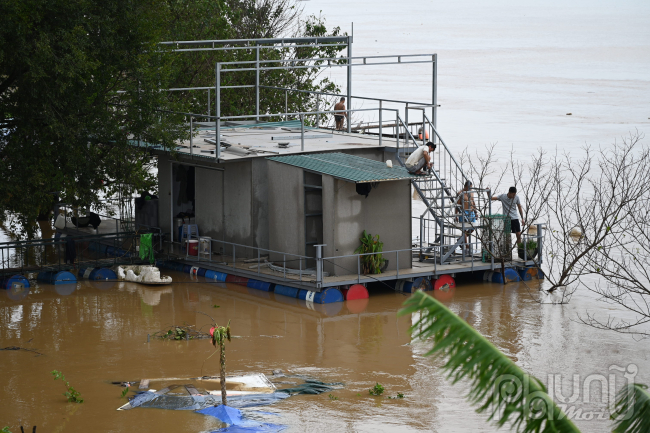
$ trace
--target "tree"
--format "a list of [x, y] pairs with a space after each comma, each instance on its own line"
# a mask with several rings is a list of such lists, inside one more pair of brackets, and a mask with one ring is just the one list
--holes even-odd
[[[179, 140], [188, 137], [187, 118], [177, 112], [203, 112], [204, 103], [197, 94], [160, 91], [177, 86], [214, 85], [214, 61], [251, 60], [254, 53], [248, 49], [231, 52], [172, 53], [161, 41], [248, 37], [273, 37], [281, 34], [322, 36], [328, 34], [322, 19], [310, 17], [302, 21], [295, 0], [183, 0], [176, 2], [165, 0], [95, 2], [88, 0], [27, 0], [23, 2], [0, 0], [0, 178], [0, 217], [11, 214], [29, 237], [35, 233], [31, 223], [39, 216], [47, 217], [58, 192], [61, 201], [77, 206], [106, 209], [103, 198], [115, 195], [130, 197], [136, 191], [156, 191], [156, 178], [150, 174], [154, 164], [147, 145], [154, 144], [172, 150]], [[317, 78], [320, 70], [309, 68], [284, 71], [266, 71], [262, 76], [262, 84], [282, 85], [307, 90], [337, 90], [333, 84]], [[229, 90], [224, 93], [223, 115], [254, 114], [252, 91], [241, 91]], [[318, 54], [336, 55], [343, 47], [327, 47], [320, 50], [262, 50], [264, 58], [299, 57]], [[264, 94], [262, 112], [284, 111], [284, 96], [275, 92]], [[315, 99], [308, 94], [291, 94], [290, 109], [309, 108]], [[228, 76], [223, 84], [250, 83], [251, 74], [244, 72]]]
[[132, 145], [134, 141], [154, 143], [170, 148], [186, 133], [180, 127], [182, 117], [169, 115], [162, 117], [157, 110], [178, 108], [165, 94], [158, 91], [160, 84], [169, 82], [169, 58], [156, 44], [161, 38], [161, 18], [156, 11], [160, 4], [157, 0], [134, 2], [123, 0], [100, 2], [85, 0], [29, 0], [22, 2], [1, 0], [0, 7], [0, 128], [3, 132], [0, 139], [0, 211], [14, 213], [27, 229], [38, 214], [48, 213], [57, 191], [63, 200], [78, 206], [100, 205], [101, 194], [114, 192], [120, 184], [143, 190], [152, 186], [149, 172], [150, 158], [146, 150]]

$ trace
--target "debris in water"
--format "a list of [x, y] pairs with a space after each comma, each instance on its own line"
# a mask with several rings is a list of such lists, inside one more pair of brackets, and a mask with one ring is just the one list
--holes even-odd
[[43, 355], [43, 354], [33, 349], [24, 348], [16, 346], [7, 346], [9, 347], [1, 348], [0, 347], [0, 351], [6, 350], [7, 351], [19, 351], [21, 350], [31, 352], [36, 354], [36, 356], [38, 356]]
[[171, 326], [168, 329], [159, 331], [153, 334], [154, 337], [161, 339], [175, 340], [206, 339], [211, 338], [211, 334], [196, 329], [195, 325], [189, 325], [184, 322], [184, 325]]
[[161, 276], [160, 271], [156, 266], [118, 266], [117, 271], [117, 275], [119, 280], [134, 282], [152, 285], [164, 285], [172, 283], [172, 278], [168, 276]]

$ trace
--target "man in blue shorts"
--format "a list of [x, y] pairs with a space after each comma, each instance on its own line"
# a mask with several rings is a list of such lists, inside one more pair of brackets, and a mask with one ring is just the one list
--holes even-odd
[[468, 235], [473, 232], [472, 223], [476, 222], [476, 205], [474, 199], [473, 193], [471, 192], [472, 182], [468, 180], [464, 183], [464, 188], [458, 193], [456, 201], [456, 212], [461, 214], [458, 217], [458, 221], [462, 226], [464, 222], [465, 228], [471, 228], [465, 231], [464, 234], [466, 249], [471, 252], [470, 244], [468, 246]]
[[[508, 193], [497, 196], [491, 196], [491, 200], [496, 201], [501, 201], [503, 208], [503, 213], [510, 216], [511, 220], [511, 233], [515, 233], [517, 238], [517, 244], [521, 243], [521, 226], [525, 224], [524, 215], [520, 200], [516, 193], [517, 191], [515, 187], [510, 187]], [[520, 224], [519, 214], [521, 216], [521, 224]], [[519, 211], [518, 215], [517, 211], [517, 207]]]

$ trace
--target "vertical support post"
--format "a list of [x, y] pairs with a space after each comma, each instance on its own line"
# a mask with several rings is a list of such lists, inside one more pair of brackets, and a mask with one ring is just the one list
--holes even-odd
[[216, 146], [215, 158], [218, 162], [220, 158], [220, 117], [221, 111], [220, 107], [221, 97], [220, 93], [221, 87], [221, 67], [220, 63], [216, 63], [216, 87], [215, 91], [216, 119], [216, 136], [215, 138]]
[[321, 288], [323, 281], [323, 264], [322, 251], [322, 247], [326, 246], [326, 244], [313, 245], [316, 249], [316, 282], [317, 288]]
[[305, 152], [304, 151], [304, 115], [302, 114], [300, 114], [301, 132], [301, 151]]
[[360, 272], [361, 274], [360, 265], [360, 255], [357, 255], [358, 261], [357, 265], [358, 263], [357, 279], [358, 279], [357, 284], [360, 284]]
[[399, 250], [397, 250], [396, 253], [396, 276], [399, 280]]
[[285, 121], [289, 120], [288, 119], [288, 114], [287, 115], [286, 113], [288, 113], [288, 91], [286, 89], [285, 92]]
[[257, 273], [260, 274], [260, 267], [261, 255], [261, 251], [258, 247], [258, 258], [257, 263], [258, 261]]
[[191, 159], [193, 159], [193, 116], [190, 116], [190, 151]]
[[[318, 112], [320, 112], [320, 93], [317, 94], [316, 111]], [[319, 128], [320, 118], [320, 113], [318, 113], [316, 116], [316, 128]]]
[[283, 277], [286, 281], [286, 254], [283, 254]]
[[[408, 132], [409, 130], [409, 112], [408, 101], [405, 105], [405, 132]], [[407, 147], [408, 141], [408, 133], [405, 133], [405, 142], [404, 147]]]
[[396, 130], [395, 128], [396, 134], [396, 149], [397, 155], [399, 158], [399, 134], [400, 136], [399, 123], [400, 120], [399, 115], [399, 110], [396, 110]]
[[[437, 53], [432, 56], [432, 105], [433, 103], [432, 112], [432, 121], [433, 125], [437, 130]], [[435, 141], [435, 135], [433, 138]]]
[[[173, 203], [174, 199], [173, 192], [174, 179], [173, 172], [173, 164], [174, 163], [170, 162], [170, 234], [171, 242], [174, 243], [174, 222]], [[173, 250], [173, 244], [172, 247]]]
[[543, 259], [542, 255], [543, 251], [543, 243], [542, 245], [543, 239], [543, 224], [537, 224], [537, 234], [538, 240], [537, 238], [538, 248], [538, 256], [537, 254], [538, 259], [538, 263], [541, 264]]
[[382, 123], [382, 112], [383, 114], [382, 103], [383, 102], [380, 98], [379, 103], [379, 144], [381, 147], [382, 143], [383, 128]]
[[211, 96], [211, 92], [209, 88], [207, 91], [207, 114], [210, 115], [211, 109], [211, 102], [210, 98]]
[[352, 37], [348, 35], [347, 57], [348, 55], [347, 78], [347, 104], [348, 102], [347, 111], [347, 133], [351, 133], [351, 116], [352, 100], [351, 96], [352, 74], [351, 60], [352, 52]]
[[260, 55], [260, 47], [259, 47], [256, 42], [256, 121], [260, 122], [259, 121], [259, 112], [260, 90], [260, 68], [259, 70], [260, 64], [259, 65]]

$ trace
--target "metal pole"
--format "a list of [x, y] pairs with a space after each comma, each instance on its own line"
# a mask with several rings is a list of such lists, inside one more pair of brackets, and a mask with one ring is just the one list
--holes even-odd
[[[317, 102], [316, 111], [319, 112], [320, 110], [320, 93], [318, 93], [317, 96]], [[316, 128], [319, 128], [320, 118], [320, 113], [316, 115]]]
[[351, 133], [351, 126], [350, 117], [351, 113], [350, 110], [352, 107], [352, 91], [351, 93], [352, 77], [351, 59], [352, 53], [352, 37], [348, 35], [348, 56], [347, 79], [347, 101], [348, 105], [347, 118], [347, 133]]
[[396, 110], [396, 148], [398, 158], [399, 156], [399, 134], [400, 136], [399, 129], [399, 112], [400, 111]]
[[301, 151], [304, 151], [304, 115], [302, 114], [300, 115], [301, 129]]
[[[437, 128], [437, 54], [433, 54], [432, 86], [432, 121], [434, 128]], [[433, 138], [435, 141], [435, 135]]]
[[[409, 116], [408, 101], [405, 105], [405, 128], [408, 132], [409, 126]], [[405, 148], [407, 143], [408, 138], [408, 134], [405, 134]]]
[[397, 250], [396, 253], [396, 277], [399, 278], [399, 250]]
[[286, 89], [285, 92], [285, 121], [289, 120], [288, 119], [288, 114], [287, 115], [286, 113], [288, 113], [288, 91]]
[[211, 100], [210, 102], [211, 92], [209, 88], [207, 91], [207, 114], [209, 115], [211, 111]]
[[190, 151], [191, 159], [193, 159], [193, 116], [190, 116]]
[[218, 162], [220, 158], [220, 116], [221, 112], [220, 107], [221, 97], [220, 93], [221, 87], [221, 64], [216, 62], [216, 85], [215, 94], [216, 116], [216, 136], [215, 140], [216, 144], [216, 148], [215, 157]]
[[379, 100], [379, 144], [381, 147], [382, 143], [382, 136], [383, 132], [382, 121], [382, 115], [383, 111], [382, 106], [382, 100]]
[[260, 49], [256, 42], [256, 83], [255, 87], [256, 91], [256, 121], [259, 121], [259, 106], [260, 96], [259, 92], [260, 86], [259, 88], [260, 76], [260, 71], [259, 67], [260, 67], [259, 63], [260, 57]]
[[322, 247], [326, 246], [326, 244], [321, 244], [313, 246], [316, 248], [316, 278], [317, 288], [322, 288], [323, 270], [322, 251]]
[[538, 263], [542, 264], [542, 257], [543, 237], [543, 224], [537, 224], [538, 247]]

